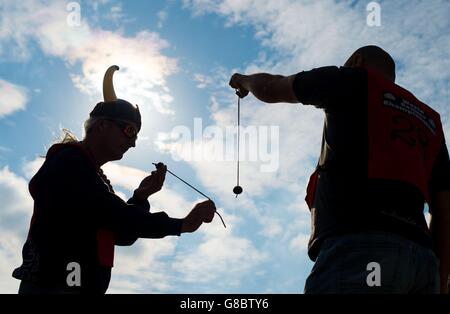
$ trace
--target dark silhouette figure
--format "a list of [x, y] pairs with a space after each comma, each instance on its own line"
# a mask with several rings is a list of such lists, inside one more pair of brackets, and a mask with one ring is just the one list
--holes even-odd
[[[305, 293], [436, 293], [446, 293], [450, 261], [450, 163], [439, 114], [418, 99], [410, 92], [395, 84], [395, 63], [391, 56], [379, 47], [367, 46], [356, 50], [342, 67], [322, 67], [289, 76], [262, 73], [251, 75], [233, 74], [229, 85], [237, 90], [239, 96], [244, 97], [250, 92], [261, 101], [269, 103], [301, 103], [323, 109], [325, 114], [321, 154], [315, 171], [308, 184], [306, 200], [310, 208], [312, 220], [312, 232], [308, 247], [308, 254], [315, 264], [306, 282]], [[429, 204], [431, 215], [431, 226], [429, 230], [424, 215], [424, 201]]]
[[54, 145], [48, 150], [44, 164], [30, 181], [29, 190], [34, 202], [34, 209], [27, 239], [23, 248], [23, 264], [13, 272], [13, 277], [22, 281], [18, 293], [105, 293], [108, 287], [113, 266], [115, 245], [131, 246], [138, 238], [161, 238], [167, 236], [196, 231], [203, 222], [211, 222], [215, 212], [215, 204], [210, 200], [197, 204], [184, 219], [171, 218], [164, 212], [150, 213], [150, 205], [147, 198], [162, 189], [167, 169], [163, 163], [156, 164], [157, 169], [144, 179], [129, 200], [125, 202], [115, 194], [112, 186], [102, 171], [101, 166], [109, 161], [120, 160], [130, 147], [134, 147], [141, 124], [141, 116], [138, 108], [124, 100], [116, 98], [112, 82], [113, 72], [119, 68], [113, 65], [106, 72], [103, 85], [104, 101], [96, 105], [85, 124], [85, 138], [81, 141], [70, 139]]

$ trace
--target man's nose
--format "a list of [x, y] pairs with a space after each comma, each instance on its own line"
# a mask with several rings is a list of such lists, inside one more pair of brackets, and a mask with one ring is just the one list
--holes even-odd
[[137, 138], [132, 138], [130, 141], [130, 145], [131, 147], [135, 147], [136, 146], [136, 142]]

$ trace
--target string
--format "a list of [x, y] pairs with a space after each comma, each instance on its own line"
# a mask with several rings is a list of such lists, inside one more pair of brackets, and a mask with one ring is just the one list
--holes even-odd
[[[193, 189], [206, 198], [211, 201], [213, 200], [203, 193], [187, 182], [178, 176], [174, 174], [174, 173], [167, 169], [166, 171], [184, 183]], [[217, 211], [214, 212], [218, 215], [222, 222], [225, 228], [226, 228], [226, 226], [222, 217]], [[156, 166], [158, 165], [156, 163], [152, 163]]]
[[[240, 97], [237, 90], [238, 100], [238, 129], [237, 133], [238, 139], [237, 138], [238, 143], [237, 145], [238, 151], [237, 170], [237, 186], [239, 186], [240, 168]], [[238, 195], [239, 194], [236, 194], [236, 199]]]

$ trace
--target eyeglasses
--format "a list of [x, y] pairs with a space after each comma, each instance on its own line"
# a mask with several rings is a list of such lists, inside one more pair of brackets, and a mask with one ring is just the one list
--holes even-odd
[[125, 135], [127, 137], [131, 139], [136, 138], [137, 138], [138, 130], [128, 123], [124, 121], [117, 120], [111, 119], [105, 119], [108, 121], [112, 122], [119, 128], [120, 128]]

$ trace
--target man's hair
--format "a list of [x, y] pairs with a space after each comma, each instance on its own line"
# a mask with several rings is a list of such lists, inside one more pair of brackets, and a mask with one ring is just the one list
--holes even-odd
[[365, 63], [371, 65], [387, 74], [395, 82], [395, 62], [391, 56], [391, 55], [381, 48], [377, 46], [372, 45], [368, 45], [360, 48], [355, 51], [354, 54], [358, 53], [362, 55], [364, 59]]

